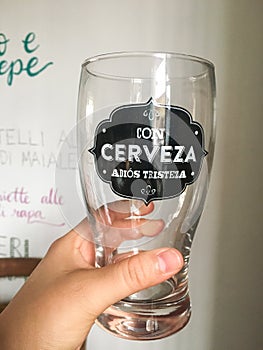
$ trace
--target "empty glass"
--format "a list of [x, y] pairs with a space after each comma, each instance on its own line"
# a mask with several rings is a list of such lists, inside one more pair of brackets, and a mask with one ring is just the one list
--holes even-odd
[[142, 251], [163, 247], [176, 247], [184, 256], [184, 268], [172, 278], [160, 284], [129, 296], [108, 308], [96, 321], [99, 325], [113, 334], [127, 339], [146, 340], [162, 338], [178, 331], [187, 324], [191, 311], [188, 287], [188, 267], [192, 241], [202, 212], [207, 191], [213, 156], [215, 124], [214, 117], [215, 79], [213, 64], [201, 58], [181, 54], [144, 52], [122, 52], [103, 55], [88, 59], [82, 64], [78, 105], [78, 147], [80, 176], [89, 221], [93, 229], [93, 239], [96, 249], [96, 267], [102, 267]]

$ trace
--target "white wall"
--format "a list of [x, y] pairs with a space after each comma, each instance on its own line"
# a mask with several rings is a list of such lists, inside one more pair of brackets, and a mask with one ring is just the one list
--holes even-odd
[[[0, 76], [0, 115], [1, 127], [35, 131], [44, 130], [48, 142], [39, 151], [47, 153], [50, 147], [56, 148], [62, 130], [69, 131], [74, 124], [80, 62], [88, 56], [108, 51], [129, 50], [159, 50], [183, 52], [203, 56], [215, 62], [217, 77], [217, 107], [218, 127], [215, 159], [210, 190], [204, 213], [195, 238], [191, 257], [190, 287], [193, 306], [193, 314], [189, 325], [178, 334], [164, 340], [146, 343], [124, 341], [106, 334], [95, 326], [89, 338], [88, 348], [93, 350], [110, 349], [139, 349], [216, 350], [229, 349], [233, 350], [262, 349], [261, 324], [261, 268], [262, 178], [262, 113], [263, 105], [262, 84], [263, 72], [262, 65], [263, 51], [262, 42], [263, 24], [262, 20], [263, 2], [259, 0], [184, 0], [95, 0], [58, 1], [44, 0], [0, 0], [0, 33], [5, 33], [10, 37], [8, 59], [15, 59], [20, 55], [18, 43], [27, 32], [35, 32], [40, 46], [37, 52], [43, 63], [51, 61], [55, 64], [37, 77], [32, 78], [19, 76], [15, 77], [12, 87], [6, 85], [4, 76]], [[21, 166], [16, 157], [22, 146], [15, 146], [12, 165], [1, 165], [1, 192], [22, 184], [30, 191], [35, 206], [43, 211], [46, 217], [59, 221], [61, 217], [55, 206], [47, 207], [39, 206], [34, 189], [39, 186], [39, 178], [43, 179], [39, 195], [52, 188], [54, 168]], [[30, 224], [1, 217], [0, 237], [14, 235], [30, 241], [30, 255], [43, 254], [50, 241], [65, 231], [66, 227], [50, 227], [44, 224]], [[1, 250], [2, 256], [9, 253], [9, 247], [5, 240], [6, 247]], [[6, 150], [7, 146], [1, 143], [1, 149]]]

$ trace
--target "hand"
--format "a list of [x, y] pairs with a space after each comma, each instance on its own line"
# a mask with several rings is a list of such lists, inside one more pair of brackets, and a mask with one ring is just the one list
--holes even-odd
[[[129, 295], [141, 290], [162, 282], [178, 272], [183, 267], [183, 260], [181, 255], [177, 250], [165, 248], [140, 253], [111, 265], [98, 269], [94, 268], [94, 248], [91, 242], [82, 238], [77, 232], [73, 230], [53, 243], [48, 252], [21, 289], [0, 316], [0, 342], [2, 350], [34, 350], [38, 349], [45, 350], [78, 350], [84, 341], [99, 314], [112, 304]], [[76, 231], [83, 229], [83, 223]], [[87, 222], [85, 226], [87, 230]]]
[[[119, 246], [123, 242], [129, 240], [137, 240], [145, 236], [153, 237], [159, 234], [164, 229], [164, 221], [161, 219], [147, 219], [143, 217], [152, 213], [154, 209], [154, 203], [151, 202], [147, 207], [142, 201], [136, 200], [131, 201], [129, 200], [122, 200], [120, 201], [116, 201], [103, 206], [96, 210], [93, 215], [96, 222], [96, 231], [100, 233], [99, 241], [103, 246], [108, 248], [111, 250]], [[84, 237], [93, 240], [93, 234], [90, 229], [88, 222], [84, 220], [81, 225], [75, 229]]]

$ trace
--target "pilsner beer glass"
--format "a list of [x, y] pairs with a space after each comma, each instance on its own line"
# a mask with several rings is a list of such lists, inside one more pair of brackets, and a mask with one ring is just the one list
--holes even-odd
[[102, 267], [143, 251], [163, 247], [174, 247], [182, 253], [184, 260], [184, 267], [179, 273], [162, 283], [129, 296], [113, 305], [98, 317], [97, 322], [102, 328], [120, 337], [137, 340], [151, 340], [165, 337], [178, 331], [186, 325], [190, 317], [191, 309], [188, 287], [188, 270], [191, 245], [202, 212], [207, 191], [213, 156], [215, 124], [214, 117], [215, 85], [214, 67], [212, 63], [202, 58], [180, 54], [151, 52], [123, 52], [102, 55], [88, 59], [82, 64], [78, 103], [78, 150], [81, 185], [85, 199], [87, 216], [93, 231], [93, 240], [96, 251], [96, 267]]

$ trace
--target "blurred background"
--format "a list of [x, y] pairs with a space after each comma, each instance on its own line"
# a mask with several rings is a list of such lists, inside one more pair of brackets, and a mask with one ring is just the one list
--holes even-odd
[[[203, 350], [261, 350], [263, 346], [262, 331], [262, 226], [263, 222], [262, 203], [263, 190], [262, 186], [263, 76], [263, 22], [263, 0], [108, 0], [56, 0], [0, 0], [0, 7], [0, 230], [0, 257], [43, 256], [49, 245], [54, 239], [67, 231], [69, 227], [59, 208], [59, 197], [63, 203], [63, 193], [56, 187], [54, 177], [56, 165], [67, 173], [74, 171], [72, 159], [56, 159], [59, 148], [75, 124], [80, 65], [89, 56], [106, 52], [130, 50], [171, 51], [201, 56], [211, 60], [216, 65], [217, 87], [217, 136], [215, 158], [209, 193], [202, 218], [194, 240], [190, 266], [190, 287], [193, 310], [191, 320], [187, 327], [179, 333], [166, 339], [152, 342], [130, 342], [110, 336], [95, 326], [90, 335], [87, 347], [93, 350], [109, 349], [144, 350], [150, 349]], [[23, 282], [18, 279], [0, 279], [0, 300], [8, 299]], [[10, 203], [3, 198], [14, 191], [20, 195]], [[72, 156], [74, 157], [75, 148], [72, 142]], [[25, 204], [25, 196], [30, 200]]]

